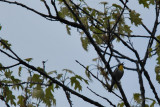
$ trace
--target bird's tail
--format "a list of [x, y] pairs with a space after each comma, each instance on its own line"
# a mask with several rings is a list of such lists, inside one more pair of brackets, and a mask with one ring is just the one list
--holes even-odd
[[113, 80], [109, 89], [110, 93], [111, 92], [115, 83], [114, 82]]

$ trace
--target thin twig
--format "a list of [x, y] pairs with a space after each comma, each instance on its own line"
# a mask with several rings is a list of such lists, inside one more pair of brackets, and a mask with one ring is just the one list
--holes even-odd
[[139, 69], [139, 67], [138, 63], [136, 63], [138, 76], [139, 79], [140, 89], [142, 101], [142, 105], [141, 103], [142, 107], [145, 107], [145, 91], [143, 81], [142, 74], [142, 70]]
[[46, 84], [39, 82], [24, 82], [12, 84], [7, 84], [0, 82], [0, 85], [3, 86], [13, 86], [26, 84], [38, 84], [46, 86], [49, 86], [53, 83], [47, 84]]
[[6, 106], [9, 107], [10, 107], [10, 106], [5, 99], [5, 97], [1, 95], [0, 94], [0, 99], [5, 102]]
[[46, 8], [48, 11], [49, 16], [52, 16], [50, 8], [47, 3], [46, 0], [42, 0], [42, 3], [43, 1]]
[[64, 91], [66, 95], [66, 97], [70, 106], [71, 107], [73, 106], [71, 105], [73, 105], [71, 100], [70, 97], [70, 93], [63, 88]]
[[15, 64], [10, 66], [3, 67], [5, 66], [0, 67], [0, 69], [9, 69], [16, 66], [20, 65], [20, 63]]
[[89, 90], [97, 96], [107, 101], [111, 106], [116, 107], [116, 105], [115, 105], [108, 99], [98, 94], [92, 90], [88, 87], [87, 87]]

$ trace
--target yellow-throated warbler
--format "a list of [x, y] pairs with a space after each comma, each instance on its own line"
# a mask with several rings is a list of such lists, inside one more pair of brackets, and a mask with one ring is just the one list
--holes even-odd
[[[115, 78], [117, 82], [119, 82], [123, 75], [124, 74], [123, 63], [120, 63], [117, 68], [116, 68], [112, 74], [113, 74], [114, 80]], [[112, 77], [111, 85], [109, 91], [112, 91], [112, 89], [116, 82], [115, 83], [115, 79], [114, 81]]]

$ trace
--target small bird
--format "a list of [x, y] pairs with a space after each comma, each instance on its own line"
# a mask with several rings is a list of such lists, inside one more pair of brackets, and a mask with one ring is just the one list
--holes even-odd
[[[112, 73], [114, 77], [117, 81], [118, 82], [119, 82], [123, 75], [124, 74], [123, 63], [120, 63], [116, 69], [115, 69], [113, 73]], [[111, 85], [109, 91], [112, 91], [112, 89], [116, 82], [115, 83], [115, 79], [114, 81], [112, 77]]]

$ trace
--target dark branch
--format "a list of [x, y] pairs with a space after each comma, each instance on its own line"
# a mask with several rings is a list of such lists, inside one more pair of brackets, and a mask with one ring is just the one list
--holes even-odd
[[51, 15], [51, 11], [46, 1], [44, 0], [41, 1], [45, 3], [44, 4], [46, 8], [48, 11], [49, 16], [53, 16]]
[[66, 95], [66, 97], [69, 103], [70, 107], [72, 107], [72, 105], [73, 105], [71, 100], [70, 97], [70, 93], [63, 88], [64, 91]]
[[10, 58], [14, 59], [14, 60], [18, 61], [18, 59], [9, 54], [1, 49], [0, 48], [0, 52], [1, 52], [6, 55]]
[[139, 78], [140, 89], [142, 101], [142, 107], [145, 107], [145, 91], [143, 82], [142, 73], [142, 72], [139, 68], [138, 62], [136, 65], [137, 67], [138, 78]]
[[46, 84], [39, 82], [24, 82], [12, 84], [7, 84], [0, 82], [0, 85], [3, 86], [13, 86], [26, 84], [38, 84], [46, 86], [48, 86], [52, 85], [52, 83], [48, 84]]
[[116, 105], [115, 105], [108, 99], [98, 94], [92, 90], [88, 87], [87, 87], [89, 90], [97, 96], [107, 101], [111, 106], [116, 107]]
[[5, 66], [1, 67], [0, 68], [1, 69], [9, 69], [16, 66], [20, 65], [20, 63], [15, 64], [10, 66], [4, 67]]
[[9, 107], [10, 107], [10, 106], [5, 99], [5, 97], [1, 95], [0, 94], [0, 99], [5, 102], [6, 106]]

